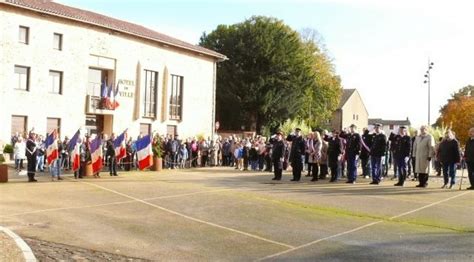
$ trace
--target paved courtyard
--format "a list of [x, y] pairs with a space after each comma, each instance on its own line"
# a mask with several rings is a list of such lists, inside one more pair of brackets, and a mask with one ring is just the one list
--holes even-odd
[[122, 172], [119, 177], [111, 177], [104, 173], [100, 179], [89, 178], [78, 180], [66, 175], [64, 181], [52, 182], [47, 175], [39, 176], [39, 183], [25, 183], [26, 177], [12, 177], [8, 184], [0, 184], [0, 225], [9, 228], [26, 240], [39, 260], [62, 259], [116, 260], [131, 261], [145, 260], [202, 261], [374, 261], [474, 261], [474, 196], [473, 191], [440, 189], [442, 181], [434, 177], [426, 189], [415, 188], [415, 182], [410, 182], [403, 188], [393, 186], [394, 181], [385, 181], [379, 186], [369, 185], [367, 179], [359, 179], [357, 184], [330, 183], [326, 180], [313, 183], [307, 178], [298, 183], [290, 182], [290, 173], [285, 173], [283, 182], [272, 182], [270, 173], [258, 172], [238, 172], [230, 168], [203, 168], [188, 170], [165, 170], [161, 172]]

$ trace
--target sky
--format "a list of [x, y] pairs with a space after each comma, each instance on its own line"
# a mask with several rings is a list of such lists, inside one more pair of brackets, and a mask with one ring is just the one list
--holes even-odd
[[344, 88], [355, 88], [360, 92], [369, 113], [369, 118], [377, 118], [401, 120], [409, 118], [414, 127], [428, 123], [428, 86], [423, 83], [429, 60], [434, 63], [431, 73], [431, 123], [435, 122], [439, 115], [439, 108], [446, 103], [452, 93], [465, 86], [474, 83], [474, 34], [472, 30], [474, 22], [471, 17], [474, 6], [474, 1], [464, 0], [439, 1], [433, 0], [304, 0], [195, 0], [55, 0], [57, 2], [92, 11], [142, 25], [193, 44], [198, 44], [200, 36], [205, 32], [212, 32], [218, 25], [239, 23], [255, 15], [271, 16], [280, 19], [295, 30], [300, 31], [305, 28], [316, 29], [321, 35], [335, 66], [336, 72], [341, 78]]

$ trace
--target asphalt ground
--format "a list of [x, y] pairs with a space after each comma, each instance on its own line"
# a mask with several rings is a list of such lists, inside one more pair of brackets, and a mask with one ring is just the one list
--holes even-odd
[[[415, 182], [410, 181], [403, 187], [393, 187], [394, 181], [386, 180], [379, 186], [369, 185], [369, 180], [359, 178], [356, 184], [330, 183], [326, 180], [311, 183], [306, 176], [302, 182], [290, 182], [291, 176], [287, 171], [280, 182], [271, 181], [272, 174], [264, 172], [244, 172], [225, 167], [181, 170], [165, 170], [161, 172], [121, 172], [118, 177], [111, 177], [104, 173], [100, 179], [89, 178], [78, 180], [66, 175], [65, 180], [52, 182], [47, 175], [39, 176], [39, 183], [26, 183], [26, 178], [13, 176], [7, 184], [0, 184], [0, 225], [7, 227], [26, 239], [75, 247], [95, 253], [113, 254], [146, 260], [175, 261], [368, 261], [474, 261], [474, 191], [441, 189], [441, 178], [432, 178], [428, 188], [415, 188]], [[92, 255], [89, 260], [100, 260]], [[465, 178], [463, 188], [469, 185]]]

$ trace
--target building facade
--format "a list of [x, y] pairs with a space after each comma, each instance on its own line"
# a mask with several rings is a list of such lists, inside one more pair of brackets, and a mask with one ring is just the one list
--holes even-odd
[[131, 137], [156, 131], [162, 134], [173, 134], [178, 133], [182, 136], [190, 136], [198, 134], [213, 135], [214, 126], [216, 63], [224, 60], [225, 56], [198, 46], [192, 45], [134, 24], [49, 1], [27, 0], [20, 1], [0, 0], [0, 124], [0, 140], [9, 141], [11, 135], [17, 132], [24, 133], [34, 128], [36, 133], [45, 134], [56, 128], [62, 136], [71, 136], [80, 128], [89, 133], [119, 133], [126, 129]]
[[411, 122], [407, 116], [406, 120], [384, 120], [379, 118], [369, 119], [369, 127], [368, 125], [369, 130], [373, 130], [374, 127], [376, 123], [382, 124], [382, 130], [388, 135], [391, 133], [398, 134], [398, 129], [399, 131], [400, 126], [405, 126], [408, 131], [411, 126]]
[[343, 130], [347, 128], [352, 124], [354, 124], [360, 129], [368, 126], [368, 112], [366, 108], [362, 98], [359, 93], [356, 89], [343, 89], [340, 102], [337, 109], [334, 113], [331, 121], [331, 125], [332, 129], [337, 130]]

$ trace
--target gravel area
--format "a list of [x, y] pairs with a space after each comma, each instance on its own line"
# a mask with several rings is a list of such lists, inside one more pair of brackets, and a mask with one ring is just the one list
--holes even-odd
[[0, 261], [24, 261], [24, 259], [23, 255], [21, 251], [16, 245], [15, 241], [9, 236], [5, 233], [1, 231], [0, 232]]
[[118, 254], [114, 254], [92, 250], [61, 244], [40, 240], [29, 238], [24, 238], [25, 242], [30, 246], [36, 257], [39, 261], [131, 261], [135, 262], [150, 261], [148, 260], [124, 256]]

